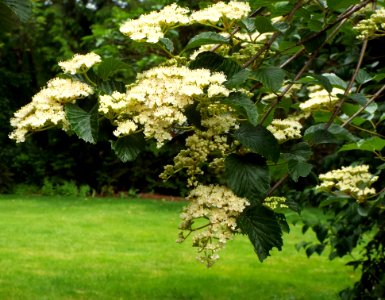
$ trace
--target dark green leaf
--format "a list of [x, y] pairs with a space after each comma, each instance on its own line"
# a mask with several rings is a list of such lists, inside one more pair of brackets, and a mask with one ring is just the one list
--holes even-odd
[[335, 143], [342, 141], [355, 141], [358, 139], [353, 135], [346, 129], [337, 124], [333, 124], [327, 129], [325, 129], [325, 123], [314, 125], [310, 127], [305, 131], [304, 136], [304, 140], [305, 140], [312, 144]]
[[317, 82], [318, 83], [325, 88], [325, 90], [330, 94], [333, 88], [333, 87], [330, 82], [328, 78], [322, 75], [314, 74], [310, 75], [315, 78]]
[[170, 39], [166, 38], [161, 38], [159, 39], [161, 43], [162, 44], [163, 44], [166, 49], [170, 52], [172, 53], [174, 51], [174, 47], [173, 43]]
[[223, 84], [229, 89], [235, 88], [241, 86], [249, 77], [251, 73], [251, 71], [247, 69], [242, 69], [242, 70], [236, 73]]
[[10, 8], [13, 12], [20, 20], [22, 22], [26, 22], [30, 18], [32, 14], [32, 10], [31, 1], [29, 0], [2, 0], [2, 2]]
[[256, 126], [246, 123], [241, 124], [239, 129], [235, 132], [235, 136], [241, 143], [252, 151], [274, 161], [278, 161], [280, 153], [279, 145], [273, 134], [264, 127], [260, 125]]
[[335, 74], [333, 73], [324, 73], [323, 76], [327, 78], [333, 87], [337, 87], [343, 89], [345, 89], [347, 85], [347, 83]]
[[71, 129], [77, 134], [77, 136], [87, 142], [95, 144], [97, 140], [98, 132], [98, 109], [97, 104], [88, 112], [79, 107], [77, 104], [70, 104], [65, 104], [65, 111], [67, 119], [71, 125]]
[[0, 27], [2, 31], [10, 30], [20, 24], [20, 22], [15, 13], [4, 3], [0, 1]]
[[367, 101], [367, 100], [364, 94], [358, 93], [353, 93], [349, 95], [350, 96], [348, 97], [357, 103], [363, 106], [364, 105], [366, 105]]
[[244, 28], [249, 32], [254, 32], [256, 29], [255, 23], [253, 18], [245, 18], [240, 21]]
[[228, 98], [223, 98], [220, 103], [226, 104], [235, 109], [238, 113], [247, 118], [250, 123], [254, 125], [257, 125], [258, 117], [258, 111], [255, 105], [251, 100], [250, 98], [243, 94], [239, 92], [235, 92], [237, 93], [231, 93]]
[[275, 92], [273, 91], [278, 91], [281, 87], [286, 74], [285, 71], [278, 67], [270, 66], [263, 66], [265, 67], [261, 67], [252, 73], [252, 78], [260, 82], [269, 90]]
[[260, 33], [273, 32], [277, 31], [277, 30], [272, 24], [270, 18], [265, 17], [261, 16], [258, 16], [254, 18], [254, 22], [256, 30]]
[[112, 58], [107, 58], [97, 65], [96, 74], [103, 80], [107, 79], [110, 76], [117, 71], [127, 69], [131, 68], [129, 67], [131, 66], [125, 63], [120, 60]]
[[242, 70], [242, 68], [239, 64], [232, 60], [224, 57], [215, 53], [207, 51], [199, 54], [194, 61], [191, 62], [189, 66], [192, 69], [197, 69], [204, 68], [209, 69], [212, 71], [220, 71], [224, 73], [228, 78], [230, 78]]
[[117, 141], [111, 141], [111, 147], [122, 162], [132, 161], [136, 159], [140, 152], [144, 149], [145, 143], [145, 142], [144, 138], [142, 134], [134, 134], [132, 135], [131, 135], [119, 138]]
[[234, 192], [237, 196], [248, 198], [251, 202], [258, 203], [259, 199], [266, 194], [270, 186], [270, 178], [268, 169], [264, 160], [263, 160], [257, 155], [250, 153], [244, 156], [232, 154], [225, 159], [225, 175], [228, 185]]
[[212, 44], [224, 44], [229, 43], [229, 39], [215, 32], [203, 32], [193, 37], [188, 43], [185, 48], [185, 50], [199, 47], [203, 45]]
[[288, 153], [284, 153], [282, 154], [285, 159], [288, 160], [306, 161], [310, 158], [313, 153], [308, 143], [304, 142], [300, 142], [300, 143], [294, 145], [290, 148], [290, 152]]
[[251, 242], [258, 257], [261, 262], [267, 258], [270, 254], [269, 252], [275, 247], [279, 250], [281, 250], [283, 245], [282, 234], [282, 229], [278, 221], [274, 212], [262, 206], [246, 209], [238, 219], [237, 223], [243, 234], [247, 234]]
[[[314, 38], [312, 38], [304, 42], [305, 49], [310, 53], [312, 53], [320, 48], [326, 40], [327, 36], [326, 32], [323, 33], [318, 35]], [[310, 36], [314, 34], [315, 32], [305, 29], [301, 34], [302, 39], [305, 40]]]
[[372, 80], [373, 79], [372, 76], [369, 75], [364, 69], [360, 69], [358, 73], [356, 78], [356, 82], [359, 84], [364, 84]]
[[331, 10], [335, 10], [344, 9], [352, 5], [357, 4], [357, 1], [355, 0], [327, 0], [327, 5]]
[[305, 177], [309, 175], [313, 166], [313, 165], [303, 161], [293, 160], [289, 160], [288, 163], [288, 169], [290, 177], [296, 182], [297, 182], [299, 177]]

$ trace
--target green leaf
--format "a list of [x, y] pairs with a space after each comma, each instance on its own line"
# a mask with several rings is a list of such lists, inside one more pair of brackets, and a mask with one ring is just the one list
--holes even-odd
[[95, 71], [98, 76], [103, 80], [105, 80], [117, 71], [132, 68], [126, 63], [125, 63], [118, 59], [112, 58], [107, 58], [97, 65], [96, 71]]
[[310, 75], [315, 78], [317, 83], [324, 87], [325, 89], [328, 93], [332, 93], [331, 92], [333, 88], [333, 87], [328, 78], [322, 75], [314, 74]]
[[300, 142], [300, 143], [294, 145], [290, 148], [290, 152], [288, 153], [283, 153], [282, 156], [287, 160], [306, 161], [311, 157], [313, 153], [308, 143], [304, 142]]
[[320, 124], [314, 125], [308, 128], [304, 133], [304, 140], [305, 140], [312, 144], [335, 143], [342, 141], [356, 141], [358, 138], [353, 135], [346, 129], [337, 124], [333, 124], [327, 129], [325, 129], [325, 122]]
[[270, 178], [268, 169], [264, 160], [263, 160], [257, 155], [250, 153], [243, 156], [232, 154], [225, 159], [225, 177], [228, 185], [237, 196], [248, 198], [253, 203], [257, 204], [261, 197], [266, 194], [270, 186]]
[[374, 79], [363, 69], [360, 69], [357, 75], [356, 79], [355, 79], [358, 84], [364, 84]]
[[248, 235], [249, 239], [251, 242], [258, 257], [261, 262], [264, 260], [270, 255], [270, 251], [275, 247], [279, 250], [281, 250], [283, 245], [282, 234], [282, 229], [278, 221], [274, 212], [269, 209], [261, 206], [250, 208], [245, 210], [237, 220], [237, 224], [243, 233]]
[[254, 22], [256, 30], [260, 33], [273, 32], [277, 31], [277, 30], [272, 24], [270, 18], [265, 17], [261, 16], [257, 16], [254, 18]]
[[223, 84], [229, 89], [235, 88], [241, 86], [249, 77], [251, 73], [251, 71], [247, 69], [243, 69], [236, 73]]
[[[304, 43], [305, 48], [309, 53], [313, 53], [316, 50], [320, 48], [325, 41], [327, 37], [327, 35], [325, 31], [324, 33], [320, 34], [315, 38], [310, 39], [305, 42]], [[307, 38], [315, 33], [314, 31], [311, 31], [307, 29], [301, 31], [301, 38], [304, 40], [308, 39]]]
[[28, 21], [32, 14], [32, 8], [31, 1], [29, 0], [2, 0], [3, 3], [18, 17], [21, 22], [25, 22]]
[[242, 68], [239, 64], [232, 60], [215, 53], [207, 51], [208, 52], [203, 52], [198, 55], [195, 60], [190, 63], [189, 67], [192, 69], [196, 69], [205, 68], [214, 71], [222, 72], [229, 78], [230, 78], [242, 70]]
[[229, 39], [215, 32], [203, 32], [190, 39], [190, 40], [186, 46], [185, 49], [186, 50], [199, 47], [203, 45], [212, 44], [225, 44], [229, 43]]
[[160, 38], [159, 40], [164, 46], [168, 51], [172, 53], [174, 50], [174, 46], [172, 41], [168, 38]]
[[333, 73], [324, 73], [323, 76], [327, 78], [332, 85], [332, 86], [337, 87], [343, 89], [345, 89], [347, 85], [347, 83], [335, 74]]
[[313, 165], [303, 161], [295, 160], [289, 160], [288, 163], [288, 169], [290, 177], [296, 182], [298, 181], [299, 177], [305, 177], [309, 175], [313, 167]]
[[111, 147], [114, 151], [115, 153], [122, 162], [132, 161], [136, 159], [140, 152], [144, 149], [145, 145], [145, 140], [142, 134], [138, 133], [139, 134], [135, 134], [119, 138], [117, 141], [111, 141]]
[[244, 123], [240, 125], [240, 128], [235, 132], [235, 136], [240, 142], [240, 143], [248, 148], [252, 151], [265, 157], [273, 161], [278, 161], [280, 153], [279, 145], [273, 134], [268, 130], [264, 127], [260, 125], [256, 126], [246, 123]]
[[278, 67], [270, 66], [263, 66], [265, 67], [261, 67], [252, 73], [252, 78], [260, 82], [269, 90], [275, 92], [273, 91], [278, 91], [281, 87], [286, 74], [284, 70]]
[[67, 119], [71, 125], [71, 129], [77, 134], [77, 136], [87, 142], [95, 144], [97, 140], [98, 134], [98, 109], [97, 104], [88, 112], [81, 108], [76, 104], [69, 103], [65, 105], [65, 111]]
[[339, 150], [339, 152], [344, 151], [358, 150], [374, 152], [375, 151], [382, 151], [385, 147], [385, 139], [383, 139], [379, 137], [372, 137], [367, 139], [363, 139], [355, 143], [346, 144], [342, 146]]
[[243, 94], [239, 92], [234, 92], [236, 93], [232, 93], [226, 98], [221, 99], [221, 103], [228, 105], [233, 108], [241, 115], [247, 118], [249, 122], [253, 125], [257, 125], [258, 119], [258, 112], [257, 108], [250, 98]]
[[240, 21], [244, 28], [249, 32], [254, 32], [256, 29], [255, 23], [253, 18], [244, 18]]

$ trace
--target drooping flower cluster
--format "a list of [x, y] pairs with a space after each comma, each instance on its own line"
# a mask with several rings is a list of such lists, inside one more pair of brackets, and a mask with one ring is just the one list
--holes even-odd
[[288, 208], [288, 206], [286, 203], [287, 199], [284, 197], [270, 196], [272, 197], [268, 197], [263, 200], [263, 205], [273, 210], [275, 210], [281, 208]]
[[194, 12], [189, 15], [190, 11], [189, 9], [181, 7], [174, 3], [165, 7], [161, 10], [142, 15], [137, 19], [128, 20], [120, 26], [120, 31], [125, 35], [130, 37], [131, 39], [139, 41], [145, 41], [149, 43], [157, 43], [164, 36], [167, 31], [175, 27], [197, 23], [216, 23], [224, 18], [230, 20], [237, 20], [247, 16], [251, 9], [248, 3], [233, 1], [228, 2], [230, 3], [219, 2], [207, 8]]
[[145, 41], [151, 43], [157, 43], [159, 39], [164, 37], [164, 33], [168, 30], [174, 26], [181, 25], [185, 25], [189, 23], [190, 19], [188, 15], [189, 9], [184, 8], [180, 7], [176, 4], [173, 4], [166, 6], [158, 12], [155, 11], [148, 14], [141, 15], [138, 19], [126, 21], [120, 28], [120, 30], [123, 34], [129, 36], [132, 40]]
[[291, 139], [297, 139], [302, 137], [301, 133], [302, 125], [301, 123], [295, 120], [289, 118], [287, 119], [274, 119], [271, 123], [267, 128], [275, 137], [280, 143], [284, 142]]
[[370, 187], [374, 182], [378, 180], [378, 176], [375, 176], [369, 172], [369, 165], [360, 165], [358, 166], [353, 166], [343, 167], [340, 169], [330, 171], [324, 174], [320, 174], [319, 178], [322, 182], [320, 185], [316, 186], [316, 190], [321, 191], [325, 191], [330, 192], [339, 191], [344, 193], [354, 198], [359, 202], [363, 202], [369, 197], [376, 193], [375, 189]]
[[329, 109], [333, 107], [338, 100], [338, 94], [343, 94], [344, 90], [337, 88], [333, 88], [330, 94], [324, 89], [320, 86], [309, 87], [310, 92], [309, 97], [310, 99], [304, 102], [299, 105], [300, 109], [304, 111], [316, 111], [322, 109]]
[[[182, 231], [179, 236], [178, 242], [183, 242], [189, 234], [196, 232], [192, 239], [193, 241], [193, 246], [198, 248], [198, 260], [210, 266], [219, 258], [218, 251], [226, 245], [227, 241], [233, 238], [234, 233], [238, 232], [236, 220], [249, 203], [245, 198], [237, 197], [231, 190], [226, 187], [217, 185], [208, 185], [210, 186], [199, 185], [189, 193], [187, 199], [190, 203], [184, 209], [181, 215], [182, 222], [179, 227]], [[184, 231], [188, 231], [187, 235], [184, 235]], [[196, 221], [198, 224], [194, 224]]]
[[93, 93], [93, 89], [88, 85], [78, 81], [74, 81], [70, 79], [54, 78], [47, 83], [47, 87], [44, 88], [33, 97], [31, 102], [21, 108], [16, 112], [10, 122], [15, 129], [10, 133], [9, 137], [16, 140], [16, 142], [24, 142], [26, 135], [30, 132], [41, 130], [53, 125], [59, 125], [64, 129], [68, 128], [68, 123], [65, 116], [64, 108], [64, 104], [69, 103], [73, 103], [78, 99], [86, 97]]
[[172, 140], [171, 126], [182, 126], [187, 120], [184, 111], [186, 107], [194, 103], [194, 98], [204, 97], [213, 98], [219, 96], [227, 96], [231, 92], [222, 85], [226, 80], [224, 73], [212, 72], [206, 69], [200, 69], [192, 70], [186, 67], [166, 66], [168, 67], [157, 67], [149, 70], [139, 75], [137, 81], [130, 86], [128, 86], [125, 94], [115, 92], [111, 95], [105, 95], [100, 97], [100, 102], [99, 111], [115, 122], [117, 128], [114, 134], [117, 136], [128, 135], [141, 125], [145, 136], [149, 138], [156, 138], [159, 148], [167, 140]]
[[87, 72], [92, 66], [100, 62], [101, 62], [101, 57], [95, 53], [91, 52], [83, 55], [79, 54], [75, 54], [72, 59], [66, 61], [62, 61], [57, 64], [62, 68], [62, 69], [64, 73], [68, 73], [74, 75], [74, 74]]
[[357, 38], [362, 40], [367, 39], [371, 39], [379, 37], [385, 35], [385, 8], [380, 8], [382, 9], [375, 10], [375, 12], [369, 17], [371, 18], [364, 19], [357, 23], [353, 28], [358, 33]]
[[243, 18], [247, 16], [251, 10], [250, 5], [246, 2], [230, 1], [229, 3], [219, 2], [207, 8], [197, 11], [193, 12], [190, 17], [192, 22], [203, 23], [203, 24], [208, 23], [215, 23], [219, 22], [223, 18], [229, 20], [238, 20]]

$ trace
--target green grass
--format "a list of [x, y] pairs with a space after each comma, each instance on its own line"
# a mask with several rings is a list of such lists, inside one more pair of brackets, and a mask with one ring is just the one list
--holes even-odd
[[209, 269], [195, 260], [195, 249], [188, 243], [176, 244], [179, 211], [184, 204], [149, 200], [91, 199], [43, 197], [0, 196], [0, 299], [182, 299], [337, 299], [338, 291], [350, 285], [358, 276], [340, 260], [329, 261], [326, 256], [307, 258], [303, 251], [298, 253], [293, 246], [304, 239], [300, 232], [300, 226], [293, 226], [290, 235], [285, 235], [285, 245], [282, 252], [275, 251], [263, 264], [258, 261], [247, 238], [240, 236], [230, 242], [215, 265]]

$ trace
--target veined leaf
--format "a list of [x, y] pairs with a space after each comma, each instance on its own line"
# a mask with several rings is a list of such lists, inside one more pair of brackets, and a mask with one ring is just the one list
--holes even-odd
[[313, 153], [308, 143], [304, 142], [300, 142], [300, 143], [294, 145], [290, 148], [290, 152], [288, 153], [283, 153], [282, 156], [287, 160], [306, 161], [310, 158]]
[[185, 50], [199, 47], [203, 45], [212, 44], [224, 44], [229, 43], [229, 39], [215, 32], [203, 32], [193, 37], [188, 43], [185, 48]]
[[333, 124], [327, 129], [325, 129], [325, 123], [314, 125], [310, 127], [305, 131], [304, 136], [304, 140], [305, 140], [312, 144], [335, 143], [342, 141], [356, 141], [358, 138], [353, 135], [346, 129], [337, 124]]
[[2, 2], [19, 18], [21, 22], [26, 22], [31, 17], [32, 13], [32, 8], [31, 1], [29, 0], [2, 0], [0, 3]]
[[309, 163], [303, 161], [295, 160], [289, 160], [288, 163], [288, 169], [290, 177], [296, 182], [298, 181], [299, 177], [305, 177], [309, 175], [313, 167], [313, 165]]
[[356, 82], [359, 84], [364, 84], [372, 80], [373, 80], [372, 76], [369, 75], [364, 69], [360, 69], [358, 73], [356, 78]]
[[284, 78], [286, 74], [284, 70], [278, 67], [270, 66], [263, 66], [253, 72], [251, 77], [256, 80], [260, 82], [269, 90], [275, 92], [273, 91], [278, 91], [281, 87], [283, 83]]
[[251, 71], [247, 69], [242, 69], [229, 78], [224, 84], [228, 89], [230, 89], [238, 87], [242, 85], [249, 77], [251, 73]]
[[95, 144], [97, 140], [98, 134], [98, 108], [96, 104], [89, 112], [82, 109], [76, 104], [69, 103], [65, 105], [65, 111], [67, 119], [71, 125], [71, 129], [77, 134], [77, 136], [87, 142]]
[[258, 206], [245, 210], [238, 219], [237, 223], [243, 234], [247, 234], [251, 242], [258, 257], [261, 262], [267, 258], [270, 254], [269, 252], [275, 247], [279, 250], [281, 250], [283, 245], [282, 234], [282, 229], [278, 221], [274, 212], [269, 209], [262, 206]]
[[347, 85], [347, 83], [335, 74], [333, 73], [324, 73], [323, 76], [327, 78], [332, 85], [332, 86], [337, 87], [343, 89], [345, 89]]
[[268, 130], [264, 127], [260, 125], [256, 126], [246, 123], [240, 124], [240, 128], [235, 132], [235, 136], [240, 143], [248, 148], [252, 151], [261, 155], [276, 162], [279, 158], [280, 153], [279, 149], [279, 145], [273, 134]]
[[342, 146], [339, 150], [339, 152], [344, 151], [358, 150], [374, 152], [375, 151], [383, 151], [381, 150], [385, 148], [385, 139], [383, 139], [379, 137], [372, 137], [370, 138], [361, 140], [355, 143], [346, 144]]
[[170, 39], [166, 38], [160, 38], [159, 40], [165, 47], [168, 51], [172, 53], [174, 51], [174, 47], [173, 43]]
[[140, 134], [135, 134], [119, 138], [117, 141], [111, 141], [111, 147], [122, 162], [132, 161], [136, 159], [140, 152], [144, 149], [145, 143], [145, 141], [143, 135], [139, 133]]
[[232, 154], [225, 159], [225, 175], [228, 185], [233, 191], [237, 195], [241, 197], [245, 197], [253, 203], [257, 204], [261, 197], [266, 194], [270, 186], [270, 177], [266, 162], [257, 155], [249, 153], [249, 154], [242, 156]]
[[103, 80], [105, 80], [115, 72], [120, 70], [129, 69], [130, 67], [131, 66], [126, 63], [125, 63], [120, 60], [112, 58], [109, 58], [105, 59], [100, 63], [97, 66], [96, 72], [99, 77]]
[[236, 74], [242, 70], [242, 68], [239, 64], [232, 60], [215, 53], [207, 51], [208, 52], [203, 52], [198, 55], [195, 60], [190, 63], [189, 67], [192, 69], [196, 69], [205, 68], [214, 71], [223, 72], [229, 79]]
[[277, 31], [277, 30], [272, 24], [270, 19], [266, 17], [262, 16], [257, 16], [254, 18], [254, 22], [256, 30], [260, 33], [273, 32]]
[[243, 116], [247, 117], [248, 121], [253, 125], [257, 126], [258, 116], [258, 111], [254, 103], [250, 98], [243, 94], [239, 92], [235, 92], [237, 93], [231, 93], [228, 98], [223, 98], [220, 103], [226, 104], [230, 106]]

